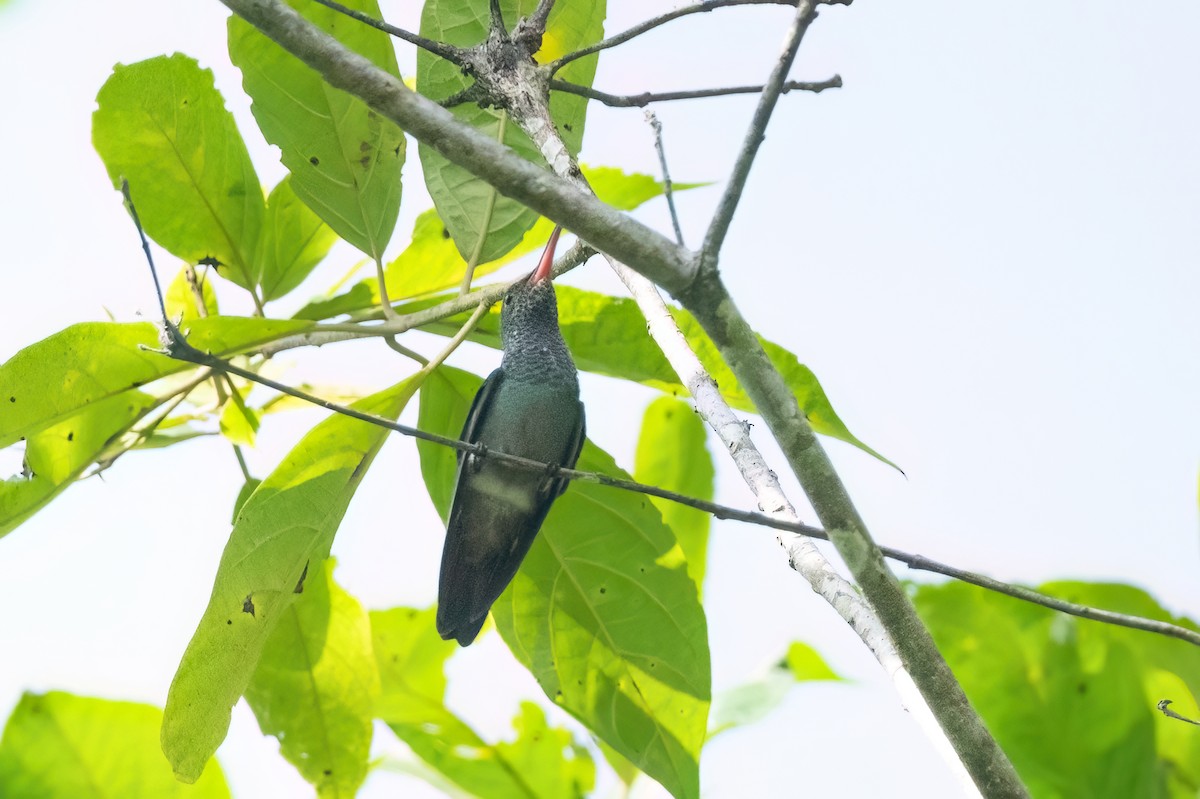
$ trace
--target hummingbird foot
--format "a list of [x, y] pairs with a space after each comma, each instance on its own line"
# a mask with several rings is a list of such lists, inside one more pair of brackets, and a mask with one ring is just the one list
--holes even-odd
[[466, 467], [473, 474], [477, 474], [482, 469], [488, 453], [488, 448], [483, 443], [475, 443], [475, 450], [467, 453], [466, 460]]
[[561, 479], [558, 474], [561, 470], [561, 465], [556, 463], [547, 463], [544, 470], [544, 476], [538, 488], [539, 494], [544, 496], [556, 493]]

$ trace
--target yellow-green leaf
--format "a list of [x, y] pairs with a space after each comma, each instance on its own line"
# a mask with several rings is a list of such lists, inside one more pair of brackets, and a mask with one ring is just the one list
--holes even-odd
[[[89, 405], [169, 375], [194, 367], [146, 349], [161, 347], [157, 328], [149, 323], [92, 323], [76, 324], [24, 348], [0, 366], [0, 448], [79, 412]], [[258, 318], [214, 317], [196, 320], [184, 327], [190, 343], [198, 349], [224, 356], [246, 351], [277, 338], [309, 329], [311, 323], [293, 320], [270, 320]]]
[[282, 297], [299, 285], [321, 261], [338, 237], [296, 194], [292, 187], [292, 179], [289, 175], [278, 184], [268, 197], [266, 214], [256, 254], [260, 274], [264, 302]]
[[200, 68], [195, 60], [179, 53], [149, 59], [129, 66], [117, 65], [97, 96], [98, 109], [93, 116], [93, 141], [116, 188], [126, 179], [146, 233], [175, 256], [193, 264], [212, 257], [222, 264], [219, 273], [245, 288], [257, 283], [253, 257], [265, 208], [263, 192], [242, 139], [209, 70]]
[[25, 473], [0, 482], [0, 537], [13, 530], [67, 488], [93, 463], [156, 404], [155, 398], [136, 390], [128, 390], [89, 405], [79, 412], [29, 436], [25, 446]]
[[333, 559], [313, 564], [304, 577], [297, 600], [283, 611], [283, 618], [269, 638], [245, 694], [263, 732], [279, 739], [281, 752], [317, 790], [320, 798], [351, 799], [366, 777], [372, 734], [372, 720], [379, 689], [379, 676], [372, 651], [369, 617], [360, 604], [332, 580]]
[[518, 735], [514, 741], [489, 744], [444, 705], [446, 682], [443, 665], [458, 645], [442, 640], [435, 631], [435, 608], [424, 610], [398, 608], [371, 613], [373, 645], [382, 685], [377, 715], [428, 765], [457, 786], [475, 796], [491, 799], [578, 799], [592, 789], [595, 768], [585, 748], [576, 743], [568, 731], [549, 727], [539, 707], [523, 702], [521, 713], [514, 722]]
[[[660, 397], [646, 409], [636, 451], [634, 477], [637, 481], [703, 500], [712, 500], [715, 474], [711, 456], [706, 445], [706, 428], [690, 404], [671, 397]], [[706, 570], [708, 538], [711, 518], [709, 514], [668, 500], [651, 498], [651, 502], [658, 508], [664, 521], [675, 535], [686, 559], [688, 572], [701, 593]]]
[[178, 782], [163, 757], [157, 736], [162, 712], [153, 706], [52, 692], [45, 694], [25, 693], [7, 722], [0, 745], [0, 796], [12, 799], [182, 799], [229, 799], [230, 793], [219, 765], [213, 761], [193, 786]]
[[[589, 483], [574, 483], [554, 506], [514, 580], [492, 609], [498, 629], [518, 660], [531, 671], [548, 697], [582, 721], [591, 731], [680, 798], [699, 795], [698, 760], [705, 733], [710, 696], [709, 653], [705, 615], [676, 542], [657, 511], [644, 497]], [[421, 420], [443, 435], [458, 435], [481, 379], [457, 370], [442, 368], [422, 388], [421, 405], [442, 410]], [[436, 505], [448, 497], [452, 486], [454, 453], [445, 449], [421, 445], [422, 471]], [[625, 477], [608, 455], [587, 443], [577, 468]]]
[[[421, 143], [419, 151], [428, 191], [464, 259], [481, 245], [480, 264], [494, 260], [515, 247], [536, 220], [538, 215], [515, 201], [496, 194], [496, 190], [463, 168], [451, 163], [431, 147]], [[554, 4], [537, 58], [541, 63], [602, 38], [606, 5], [603, 0], [560, 0]], [[483, 42], [490, 22], [489, 3], [476, 0], [428, 0], [423, 7], [420, 30], [423, 36], [464, 48]], [[466, 102], [451, 109], [455, 116], [491, 137], [500, 139], [522, 156], [537, 163], [545, 163], [530, 140], [513, 122], [502, 119], [502, 113]], [[471, 80], [457, 66], [420, 49], [417, 54], [417, 91], [432, 99], [443, 100], [466, 88]], [[549, 109], [569, 151], [578, 153], [582, 143], [587, 105], [586, 99], [573, 94], [553, 93]], [[591, 56], [573, 62], [559, 73], [559, 78], [590, 87], [598, 59]], [[532, 13], [538, 0], [500, 0], [504, 20], [511, 29], [519, 17]]]
[[[183, 266], [166, 290], [164, 300], [168, 317], [177, 324], [181, 324], [209, 316], [216, 316], [218, 312], [217, 299], [211, 282], [203, 277], [189, 266]], [[196, 292], [188, 278], [189, 271], [196, 276], [196, 284], [203, 298], [203, 314], [201, 311]]]
[[[335, 413], [310, 431], [256, 490], [241, 509], [219, 565], [210, 601], [180, 664], [168, 694], [162, 729], [163, 749], [180, 779], [193, 781], [227, 733], [231, 709], [246, 688], [268, 639], [298, 595], [296, 589], [307, 569], [316, 569], [328, 555], [338, 526], [359, 483], [387, 435], [387, 429]], [[416, 376], [354, 404], [359, 409], [395, 420], [419, 384]]]
[[[294, 193], [341, 237], [371, 257], [381, 257], [393, 232], [401, 197], [401, 170], [406, 152], [403, 131], [355, 97], [328, 85], [319, 74], [234, 14], [229, 21], [229, 50], [231, 59], [242, 71], [244, 88], [253, 100], [252, 111], [266, 139], [280, 148], [282, 162], [288, 168]], [[291, 0], [291, 5], [315, 25], [393, 76], [400, 76], [390, 36], [327, 7], [305, 0]], [[383, 17], [376, 0], [346, 0], [345, 4], [376, 19]]]

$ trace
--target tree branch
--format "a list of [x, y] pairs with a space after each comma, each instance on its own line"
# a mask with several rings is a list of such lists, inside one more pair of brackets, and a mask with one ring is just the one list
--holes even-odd
[[674, 10], [639, 24], [621, 33], [563, 56], [549, 65], [550, 75], [555, 74], [565, 66], [575, 60], [620, 45], [673, 20], [696, 13], [704, 13], [720, 8], [745, 5], [795, 5], [795, 0], [704, 0]]
[[[874, 610], [880, 614], [901, 656], [903, 668], [886, 666], [903, 692], [906, 681], [926, 697], [927, 705], [908, 705], [915, 714], [931, 710], [962, 762], [982, 792], [990, 796], [1021, 797], [1027, 794], [1008, 761], [966, 699], [894, 577], [888, 571], [796, 403], [731, 300], [715, 271], [719, 246], [710, 249], [710, 274], [697, 281], [694, 255], [518, 156], [479, 133], [464, 126], [438, 105], [409, 91], [399, 82], [317, 30], [280, 0], [222, 0], [225, 4], [322, 74], [331, 85], [354, 93], [386, 117], [457, 164], [578, 235], [595, 248], [623, 263], [636, 264], [640, 271], [680, 297], [707, 330], [771, 428]], [[793, 52], [813, 13], [813, 0], [800, 0], [788, 45]], [[784, 76], [772, 76], [758, 109], [774, 103]], [[739, 158], [747, 170], [752, 154]]]
[[397, 27], [359, 11], [348, 7], [333, 0], [314, 0], [318, 3], [367, 25], [426, 50], [455, 64], [461, 66], [465, 63], [462, 50], [454, 46], [441, 42], [429, 39]]
[[690, 284], [696, 271], [696, 256], [645, 225], [603, 203], [591, 195], [517, 155], [508, 148], [458, 120], [440, 105], [408, 89], [403, 83], [325, 34], [280, 0], [220, 0], [225, 5], [320, 74], [331, 85], [360, 97], [373, 109], [446, 157], [520, 202], [575, 233], [594, 248], [611, 254], [623, 261], [637, 263], [642, 272], [672, 292]]
[[[553, 78], [550, 82], [550, 89], [580, 96], [595, 100], [611, 107], [637, 107], [642, 108], [652, 103], [745, 94], [755, 94], [764, 91], [764, 86], [745, 86], [655, 93], [647, 92], [636, 95], [614, 95], [588, 87]], [[793, 90], [817, 93], [832, 88], [841, 88], [843, 84], [840, 76], [836, 75], [829, 79], [817, 82], [788, 81], [783, 84], [779, 94], [785, 94]]]
[[800, 0], [789, 32], [787, 43], [763, 89], [756, 109], [731, 175], [708, 230], [701, 251], [701, 269], [715, 269], [719, 253], [758, 150], [765, 137], [765, 130], [806, 31], [816, 17], [815, 0]]
[[677, 243], [683, 246], [684, 240], [680, 222], [677, 212], [668, 165], [663, 142], [662, 125], [653, 111], [646, 110], [645, 119], [651, 127], [654, 134], [655, 149], [659, 158], [662, 175], [663, 188], [676, 238]]

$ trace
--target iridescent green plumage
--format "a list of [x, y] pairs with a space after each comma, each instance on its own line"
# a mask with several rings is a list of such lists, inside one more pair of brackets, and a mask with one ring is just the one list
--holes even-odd
[[[569, 468], [575, 465], [584, 441], [584, 410], [579, 398], [578, 374], [559, 330], [555, 294], [548, 272], [558, 234], [556, 230], [536, 271], [514, 285], [505, 298], [501, 313], [502, 363], [486, 380], [474, 400], [460, 438], [503, 452]], [[442, 557], [437, 624], [439, 634], [466, 647], [475, 639], [491, 607], [515, 575], [555, 499], [567, 488], [567, 480], [516, 468], [494, 459], [461, 454]]]

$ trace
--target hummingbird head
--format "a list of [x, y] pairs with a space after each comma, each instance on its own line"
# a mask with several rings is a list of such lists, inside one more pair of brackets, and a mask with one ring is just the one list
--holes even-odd
[[548, 242], [537, 267], [530, 275], [514, 283], [504, 297], [501, 315], [501, 332], [504, 349], [508, 351], [510, 341], [516, 345], [518, 334], [524, 339], [526, 332], [532, 336], [549, 328], [558, 331], [557, 303], [551, 277], [554, 254], [561, 229], [556, 226]]
[[559, 328], [556, 297], [550, 274], [554, 253], [560, 231], [557, 227], [549, 241], [537, 268], [528, 276], [512, 285], [504, 298], [501, 313], [501, 337], [505, 366], [514, 372], [544, 375], [550, 372], [569, 372], [573, 376], [575, 370]]

